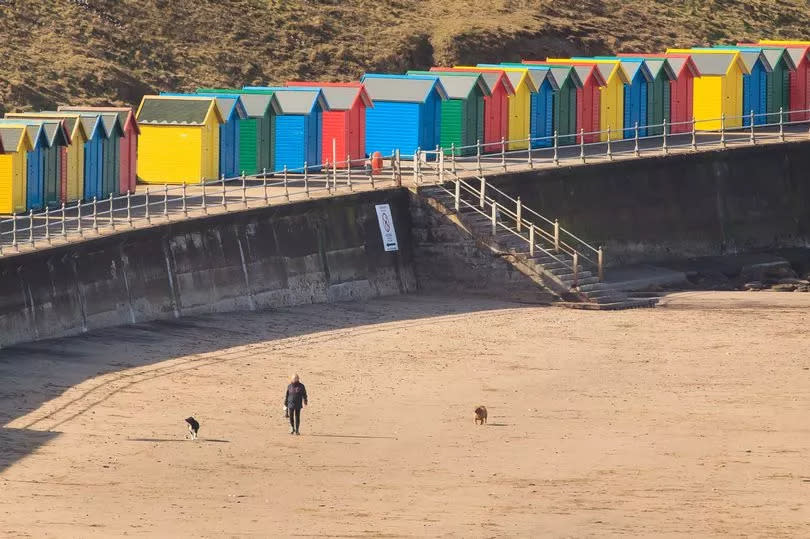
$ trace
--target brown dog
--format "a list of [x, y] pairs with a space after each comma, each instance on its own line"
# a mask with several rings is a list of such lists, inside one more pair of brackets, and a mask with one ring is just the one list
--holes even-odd
[[482, 405], [477, 407], [474, 412], [475, 414], [475, 418], [474, 420], [475, 424], [479, 424], [484, 425], [487, 421], [487, 411], [486, 407]]

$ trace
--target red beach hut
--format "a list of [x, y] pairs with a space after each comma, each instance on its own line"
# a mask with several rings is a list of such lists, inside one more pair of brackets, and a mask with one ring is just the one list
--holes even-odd
[[790, 110], [799, 112], [791, 112], [789, 117], [790, 121], [803, 121], [810, 120], [810, 42], [804, 41], [796, 41], [760, 40], [759, 46], [776, 46], [785, 48], [796, 66], [796, 70], [789, 73], [789, 96]]
[[336, 160], [338, 168], [345, 168], [347, 156], [351, 156], [359, 159], [352, 159], [353, 165], [362, 164], [366, 145], [365, 139], [366, 109], [374, 106], [363, 84], [358, 82], [341, 83], [333, 82], [317, 82], [289, 81], [284, 86], [293, 87], [312, 87], [319, 88], [324, 96], [329, 106], [329, 110], [324, 110], [322, 120], [322, 152], [323, 160], [331, 163]]
[[484, 129], [483, 152], [502, 152], [502, 140], [508, 139], [509, 133], [509, 113], [508, 98], [516, 93], [505, 71], [485, 69], [446, 67], [432, 67], [429, 71], [450, 73], [457, 72], [468, 72], [479, 73], [489, 87], [491, 95], [484, 97]]

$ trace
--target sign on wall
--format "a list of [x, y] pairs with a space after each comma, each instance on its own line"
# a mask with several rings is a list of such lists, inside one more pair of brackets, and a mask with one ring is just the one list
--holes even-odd
[[394, 226], [394, 222], [392, 216], [389, 204], [380, 204], [376, 206], [376, 210], [383, 243], [385, 251], [398, 251], [398, 243]]

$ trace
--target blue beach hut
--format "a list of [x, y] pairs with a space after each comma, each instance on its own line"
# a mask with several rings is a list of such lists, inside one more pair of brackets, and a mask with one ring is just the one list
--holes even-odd
[[403, 155], [414, 155], [417, 148], [432, 149], [440, 144], [441, 136], [441, 102], [447, 99], [447, 93], [437, 76], [365, 74], [362, 80], [374, 106], [366, 110], [366, 153], [370, 155], [377, 151], [385, 155], [398, 148]]
[[721, 51], [726, 50], [739, 52], [742, 61], [750, 72], [742, 75], [743, 87], [742, 126], [750, 126], [750, 114], [753, 110], [754, 118], [754, 125], [762, 125], [767, 123], [767, 97], [768, 75], [774, 70], [760, 47], [716, 46], [709, 49], [701, 49]]
[[105, 198], [103, 179], [104, 173], [104, 144], [109, 137], [101, 116], [96, 116], [80, 116], [79, 120], [82, 124], [88, 138], [84, 148], [84, 177], [83, 200], [101, 199]]
[[323, 163], [322, 148], [322, 133], [323, 111], [328, 109], [328, 105], [320, 88], [307, 87], [243, 87], [243, 93], [261, 93], [272, 92], [276, 99], [279, 109], [275, 124], [275, 152], [274, 159], [275, 171], [281, 171], [285, 166], [292, 171], [302, 171], [305, 165], [311, 169], [317, 168]]
[[191, 94], [161, 92], [161, 96], [178, 97], [188, 97], [192, 96], [205, 97], [215, 97], [224, 123], [220, 124], [219, 149], [219, 174], [229, 178], [237, 177], [244, 171], [240, 167], [239, 153], [240, 149], [240, 122], [247, 117], [246, 109], [239, 94], [229, 94], [209, 93], [202, 91]]
[[635, 125], [639, 125], [639, 136], [648, 136], [648, 92], [654, 79], [649, 68], [644, 60], [619, 57], [600, 56], [595, 58], [607, 60], [619, 60], [627, 73], [630, 83], [625, 85], [624, 100], [624, 138], [633, 138], [635, 134]]

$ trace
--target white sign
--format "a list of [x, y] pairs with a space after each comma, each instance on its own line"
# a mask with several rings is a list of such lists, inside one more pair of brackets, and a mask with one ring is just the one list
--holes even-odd
[[376, 205], [376, 210], [383, 243], [385, 251], [398, 251], [398, 244], [392, 216], [389, 204]]

